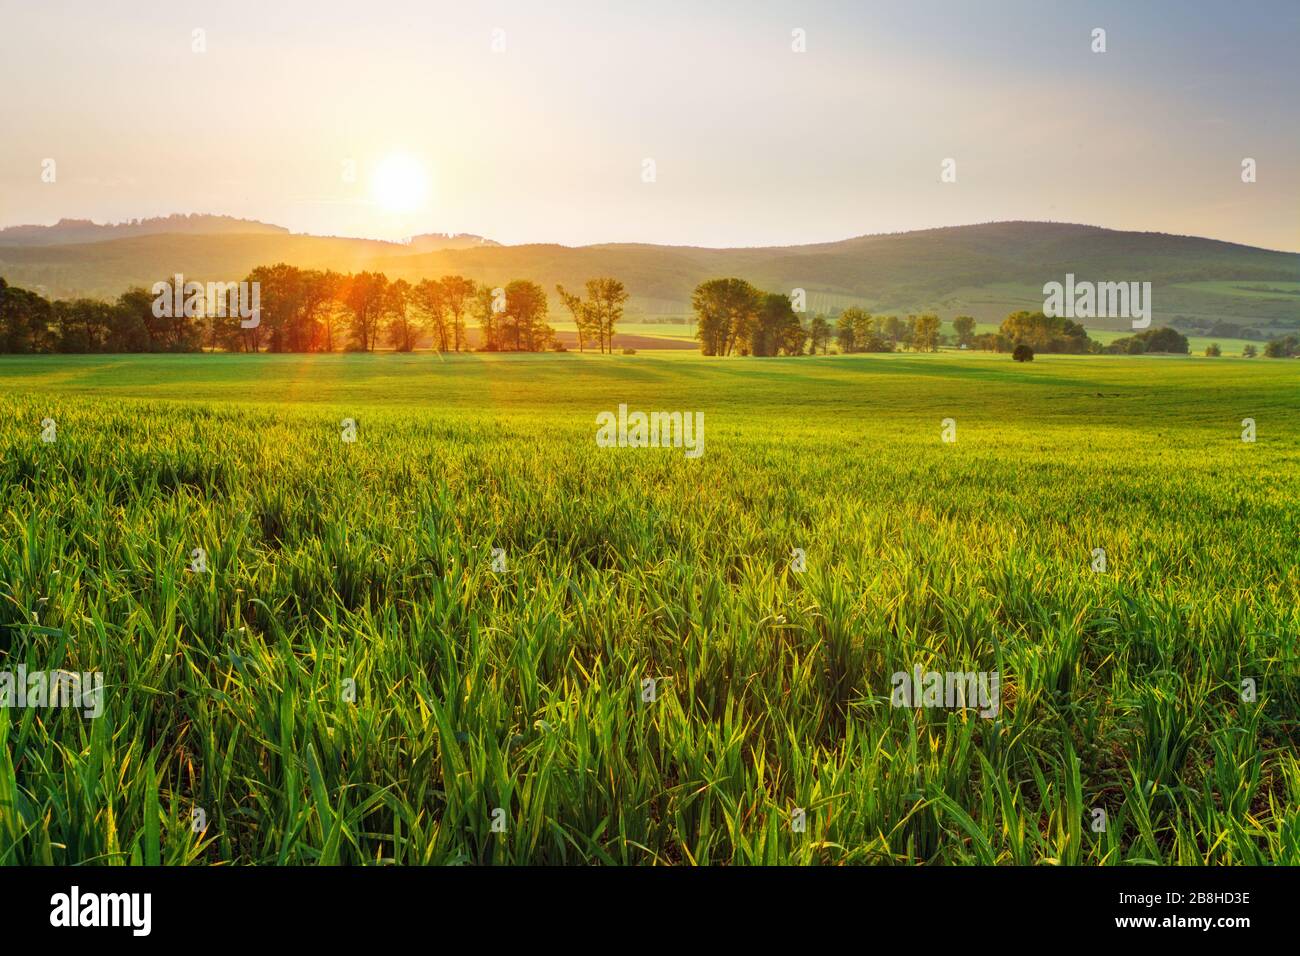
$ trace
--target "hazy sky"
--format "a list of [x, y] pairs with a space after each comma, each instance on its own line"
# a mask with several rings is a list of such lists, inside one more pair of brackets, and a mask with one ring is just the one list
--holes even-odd
[[[523, 2], [152, 0], [0, 0], [0, 226], [81, 217], [102, 221], [192, 211], [258, 218], [305, 232], [396, 238], [427, 231], [475, 232], [507, 243], [637, 241], [706, 245], [765, 245], [828, 241], [854, 235], [1003, 219], [1047, 219], [1208, 236], [1300, 252], [1300, 2], [1150, 0], [1098, 3], [843, 0], [837, 3], [687, 2]], [[375, 167], [392, 154], [406, 155], [429, 175], [429, 197], [419, 208], [393, 212], [374, 201]], [[1241, 182], [1244, 157], [1257, 160], [1257, 183]], [[940, 182], [941, 162], [955, 159], [957, 182]], [[1091, 52], [1095, 27], [1106, 29], [1106, 53]], [[41, 182], [42, 160], [55, 159], [56, 182]], [[794, 29], [806, 30], [806, 53], [791, 50]], [[206, 52], [193, 51], [193, 30], [205, 30]], [[655, 182], [642, 181], [645, 159], [654, 160]], [[491, 49], [497, 29], [504, 31], [504, 51]]]

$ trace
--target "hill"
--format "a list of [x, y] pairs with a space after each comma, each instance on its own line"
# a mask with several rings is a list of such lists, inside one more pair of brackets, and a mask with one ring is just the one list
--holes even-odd
[[[613, 275], [624, 281], [632, 295], [628, 315], [646, 318], [688, 315], [691, 289], [703, 279], [735, 274], [769, 290], [806, 289], [809, 310], [826, 312], [854, 304], [893, 314], [934, 310], [946, 318], [966, 312], [983, 321], [996, 321], [1017, 308], [1042, 308], [1042, 284], [1072, 273], [1082, 281], [1151, 281], [1156, 325], [1181, 319], [1224, 320], [1262, 329], [1300, 326], [1300, 255], [1196, 237], [1111, 230], [1093, 226], [1042, 222], [1002, 222], [850, 238], [835, 242], [799, 246], [726, 249], [642, 244], [604, 244], [576, 247], [548, 244], [501, 246], [475, 236], [425, 236], [405, 244], [356, 239], [292, 235], [270, 226], [253, 233], [154, 233], [90, 242], [0, 244], [0, 276], [57, 297], [81, 294], [112, 296], [131, 284], [145, 285], [179, 271], [194, 279], [240, 277], [256, 265], [283, 260], [299, 266], [346, 270], [373, 269], [410, 280], [456, 272], [491, 284], [531, 277], [550, 292], [557, 282], [577, 287], [589, 276]], [[1099, 320], [1085, 323], [1095, 328], [1121, 328], [1125, 322]]]
[[61, 219], [52, 226], [34, 225], [21, 225], [0, 229], [0, 245], [38, 246], [105, 241], [147, 235], [172, 234], [206, 235], [259, 234], [289, 235], [289, 230], [279, 226], [226, 216], [199, 214], [177, 214], [172, 216], [133, 220], [124, 223], [100, 224], [87, 220]]

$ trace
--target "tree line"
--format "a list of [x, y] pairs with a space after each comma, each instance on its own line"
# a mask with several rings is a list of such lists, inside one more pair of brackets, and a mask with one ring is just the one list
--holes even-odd
[[[762, 291], [741, 278], [720, 278], [701, 283], [691, 295], [696, 321], [696, 336], [703, 354], [710, 356], [746, 355], [767, 356], [829, 353], [832, 341], [841, 353], [890, 352], [905, 349], [934, 352], [944, 343], [939, 316], [933, 314], [898, 316], [873, 315], [860, 307], [850, 307], [828, 317], [819, 313], [802, 319], [789, 295]], [[975, 319], [970, 318], [969, 329], [974, 329]]]
[[[135, 286], [111, 302], [87, 298], [51, 301], [33, 291], [10, 286], [0, 276], [0, 353], [194, 352], [204, 350], [243, 352], [296, 352], [373, 351], [380, 345], [411, 352], [423, 341], [439, 351], [458, 352], [472, 348], [468, 324], [477, 326], [478, 351], [564, 351], [550, 323], [548, 295], [536, 282], [519, 278], [497, 288], [456, 274], [412, 283], [370, 271], [348, 274], [278, 264], [253, 268], [245, 281], [259, 285], [259, 322], [245, 328], [237, 314], [157, 315], [154, 292]], [[691, 299], [700, 350], [707, 356], [786, 356], [829, 353], [832, 342], [841, 353], [935, 351], [944, 346], [1011, 353], [1020, 345], [1042, 353], [1091, 354], [1190, 353], [1188, 338], [1174, 328], [1149, 329], [1101, 345], [1074, 320], [1024, 310], [1010, 314], [995, 332], [977, 334], [973, 316], [954, 317], [951, 336], [945, 335], [938, 315], [875, 315], [858, 306], [803, 318], [789, 295], [762, 291], [744, 279], [711, 278], [695, 287]], [[629, 296], [620, 280], [602, 277], [587, 280], [581, 293], [554, 287], [576, 328], [578, 349], [612, 353], [614, 336]], [[1263, 351], [1268, 358], [1300, 356], [1300, 339], [1291, 335], [1270, 341]]]
[[[519, 279], [497, 287], [454, 275], [412, 283], [367, 270], [351, 275], [279, 264], [254, 268], [244, 281], [257, 284], [260, 304], [256, 323], [247, 327], [233, 311], [205, 309], [198, 315], [157, 315], [154, 292], [135, 286], [111, 302], [87, 298], [51, 301], [33, 291], [12, 287], [0, 276], [0, 353], [192, 352], [218, 349], [235, 352], [294, 352], [373, 351], [382, 344], [399, 351], [412, 351], [424, 339], [440, 352], [470, 350], [467, 322], [477, 325], [480, 351], [540, 351], [562, 347], [548, 321], [548, 296], [538, 283]], [[613, 350], [613, 338], [628, 296], [621, 281], [598, 277], [585, 283], [585, 297], [557, 286], [557, 292], [577, 323], [579, 349], [593, 343], [603, 352]]]

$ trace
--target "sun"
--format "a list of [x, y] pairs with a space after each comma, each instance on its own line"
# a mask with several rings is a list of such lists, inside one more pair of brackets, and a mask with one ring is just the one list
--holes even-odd
[[371, 191], [375, 201], [388, 212], [409, 212], [421, 207], [427, 198], [429, 190], [428, 176], [424, 167], [415, 159], [405, 154], [395, 153], [385, 157], [375, 170], [371, 183]]

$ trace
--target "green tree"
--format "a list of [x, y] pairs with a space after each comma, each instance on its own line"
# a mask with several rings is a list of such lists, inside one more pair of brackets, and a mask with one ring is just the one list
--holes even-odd
[[67, 302], [59, 301], [52, 303], [58, 338], [58, 351], [65, 353], [98, 353], [107, 351], [113, 325], [113, 309], [110, 304], [87, 298], [81, 298]]
[[549, 346], [553, 338], [553, 330], [546, 322], [548, 311], [546, 294], [538, 284], [529, 280], [514, 280], [505, 287], [506, 306], [503, 314], [508, 328], [513, 334], [513, 346], [516, 351], [541, 351]]
[[210, 330], [216, 330], [218, 336], [229, 340], [232, 335], [241, 338], [249, 351], [258, 352], [264, 340], [270, 352], [300, 351], [302, 334], [300, 325], [304, 291], [303, 276], [299, 269], [282, 262], [273, 265], [255, 267], [245, 281], [258, 283], [260, 305], [259, 324], [251, 329], [243, 329], [236, 317], [231, 315], [227, 303], [223, 303], [221, 308], [211, 310], [207, 318]]
[[954, 332], [956, 336], [958, 345], [969, 347], [973, 344], [973, 338], [977, 320], [970, 316], [962, 315], [954, 318], [953, 323]]
[[21, 354], [41, 353], [54, 351], [57, 341], [54, 331], [54, 311], [50, 302], [38, 293], [4, 284], [0, 279], [0, 351]]
[[839, 351], [846, 354], [858, 351], [856, 343], [855, 324], [856, 312], [862, 311], [851, 308], [840, 313], [836, 320], [836, 340]]
[[692, 295], [692, 305], [697, 317], [697, 338], [705, 355], [716, 356], [730, 355], [737, 344], [747, 339], [763, 304], [763, 294], [748, 282], [737, 278], [711, 279], [698, 285]]
[[[579, 351], [584, 352], [586, 339], [593, 334], [600, 336], [599, 321], [595, 315], [592, 303], [584, 301], [581, 296], [567, 291], [563, 285], [557, 284], [556, 289], [561, 300], [572, 316], [576, 329]], [[601, 349], [603, 353], [603, 339]]]
[[612, 278], [603, 277], [587, 280], [586, 285], [590, 310], [588, 314], [588, 321], [594, 324], [602, 342], [602, 352], [606, 346], [612, 355], [613, 350], [612, 341], [616, 326], [621, 319], [624, 307], [629, 295], [621, 282]]
[[1092, 343], [1083, 327], [1072, 320], [1057, 316], [1048, 316], [1041, 311], [1036, 312], [1018, 311], [1008, 316], [1001, 324], [1000, 334], [1013, 344], [1025, 343], [1036, 352], [1081, 354], [1089, 351]]
[[750, 330], [749, 352], [756, 356], [790, 355], [801, 353], [806, 334], [794, 310], [789, 295], [768, 293], [765, 297], [756, 321]]
[[919, 351], [937, 351], [941, 324], [938, 316], [933, 314], [924, 314], [916, 317], [913, 325], [912, 342], [913, 348]]
[[1300, 351], [1300, 338], [1293, 334], [1271, 340], [1265, 345], [1264, 356], [1270, 358], [1286, 358], [1295, 357]]
[[906, 332], [906, 325], [903, 320], [896, 316], [890, 316], [885, 319], [884, 328], [885, 333], [889, 340], [890, 344], [891, 350], [896, 350], [900, 343], [904, 343]]
[[831, 327], [824, 316], [818, 314], [813, 316], [809, 332], [811, 353], [816, 354], [819, 345], [824, 355], [827, 353], [831, 335]]

